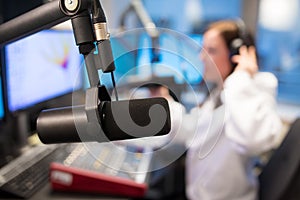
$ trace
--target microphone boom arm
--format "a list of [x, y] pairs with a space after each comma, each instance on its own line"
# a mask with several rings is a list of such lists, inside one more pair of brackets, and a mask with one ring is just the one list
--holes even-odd
[[130, 3], [129, 7], [122, 13], [120, 23], [120, 27], [125, 30], [125, 21], [127, 14], [133, 11], [136, 15], [144, 28], [147, 34], [151, 39], [152, 46], [151, 53], [151, 63], [159, 62], [160, 61], [159, 50], [159, 38], [160, 34], [158, 29], [146, 10], [141, 0], [131, 0]]
[[60, 2], [58, 1], [52, 1], [48, 3], [34, 9], [26, 13], [11, 20], [0, 25], [0, 47], [4, 46], [4, 45], [15, 41], [22, 38], [30, 35], [37, 32], [51, 27], [67, 20], [70, 19], [70, 16], [65, 15], [60, 8]]

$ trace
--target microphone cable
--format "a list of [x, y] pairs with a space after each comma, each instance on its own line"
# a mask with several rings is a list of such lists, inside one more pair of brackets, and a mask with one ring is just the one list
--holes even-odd
[[118, 92], [117, 91], [115, 79], [113, 70], [111, 73], [111, 77], [113, 86], [113, 90], [115, 93], [115, 97], [117, 102], [119, 100], [118, 96]]

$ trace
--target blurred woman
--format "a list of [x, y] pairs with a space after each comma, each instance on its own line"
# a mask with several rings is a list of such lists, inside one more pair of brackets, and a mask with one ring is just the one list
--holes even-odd
[[188, 143], [189, 149], [187, 155], [186, 177], [187, 185], [186, 190], [188, 198], [192, 200], [252, 200], [257, 199], [258, 186], [257, 178], [253, 172], [253, 158], [264, 152], [274, 148], [276, 144], [277, 137], [281, 131], [281, 121], [276, 111], [276, 100], [277, 80], [273, 74], [258, 72], [256, 51], [249, 37], [236, 21], [225, 20], [212, 23], [205, 32], [203, 39], [203, 50], [199, 55], [204, 64], [204, 81], [209, 82], [214, 82], [216, 85], [203, 105], [192, 110], [190, 119], [197, 119], [193, 131], [193, 136]]

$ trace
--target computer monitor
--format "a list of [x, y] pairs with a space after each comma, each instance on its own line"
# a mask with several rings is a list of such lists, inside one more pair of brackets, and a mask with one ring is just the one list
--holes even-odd
[[49, 30], [44, 30], [9, 44], [4, 47], [4, 56], [6, 83], [7, 87], [8, 111], [11, 113], [16, 113], [25, 112], [30, 119], [31, 129], [35, 129], [35, 121], [39, 113], [43, 109], [72, 105], [72, 96], [73, 92], [82, 89], [82, 82], [81, 67], [83, 60], [76, 45], [72, 30], [61, 30], [51, 29]]
[[137, 72], [135, 68], [136, 66], [136, 52], [133, 48], [135, 43], [137, 42], [137, 38], [133, 36], [130, 35], [121, 37], [123, 36], [116, 35], [118, 36], [112, 37], [110, 38], [112, 49], [112, 51], [116, 68], [114, 72], [115, 76], [116, 76], [117, 80], [123, 78], [123, 76], [132, 75], [136, 74]]
[[137, 58], [137, 64], [138, 74], [145, 77], [149, 76], [164, 77], [174, 77], [176, 84], [182, 84], [186, 83], [192, 85], [201, 83], [202, 77], [202, 72], [203, 68], [198, 56], [202, 39], [202, 35], [193, 34], [186, 36], [182, 36], [171, 34], [167, 32], [160, 33], [159, 41], [158, 62], [151, 62], [152, 52], [152, 47], [151, 38], [146, 34], [141, 34], [140, 39]]
[[0, 50], [0, 67], [1, 65], [0, 72], [1, 70], [0, 77], [0, 167], [1, 167], [7, 163], [13, 157], [17, 155], [17, 150], [15, 138], [15, 135], [12, 134], [13, 130], [12, 132], [13, 125], [9, 119], [8, 120], [7, 114], [6, 91], [4, 86], [5, 84], [4, 76], [3, 71], [3, 52], [2, 47]]
[[8, 97], [8, 105], [9, 111], [13, 112], [25, 109], [41, 102], [69, 93], [82, 87], [82, 83], [79, 79], [80, 70], [82, 61], [74, 39], [72, 31], [64, 30], [45, 30], [5, 46], [5, 55], [6, 73]]
[[4, 100], [4, 96], [3, 85], [2, 81], [3, 81], [2, 77], [0, 77], [0, 122], [3, 121], [3, 120], [5, 116]]
[[[132, 75], [136, 75], [137, 72], [135, 67], [136, 65], [136, 51], [132, 50], [137, 39], [136, 39], [135, 35], [113, 35], [110, 39], [114, 60], [115, 68], [114, 74], [115, 80], [118, 85], [123, 83], [125, 81], [126, 77]], [[100, 70], [98, 70], [98, 73], [100, 78], [101, 84], [105, 85], [107, 89], [111, 89], [114, 87], [113, 86], [110, 73], [104, 73]], [[86, 69], [84, 67], [84, 88], [89, 88], [90, 86]]]

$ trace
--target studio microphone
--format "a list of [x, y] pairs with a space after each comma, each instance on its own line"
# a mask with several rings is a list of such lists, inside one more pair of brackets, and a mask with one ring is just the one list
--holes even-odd
[[37, 132], [40, 139], [44, 144], [77, 142], [87, 142], [91, 141], [104, 142], [137, 138], [143, 137], [164, 135], [169, 133], [171, 127], [169, 106], [167, 100], [163, 98], [149, 98], [147, 99], [138, 99], [118, 101], [104, 101], [99, 104], [98, 109], [95, 113], [96, 118], [93, 120], [88, 119], [88, 118], [85, 106], [77, 106], [51, 109], [42, 111], [37, 120]]

